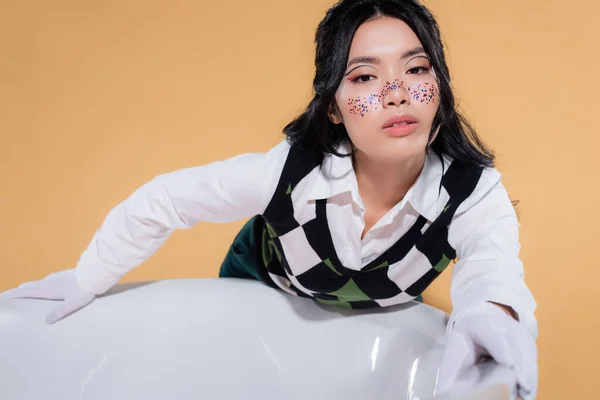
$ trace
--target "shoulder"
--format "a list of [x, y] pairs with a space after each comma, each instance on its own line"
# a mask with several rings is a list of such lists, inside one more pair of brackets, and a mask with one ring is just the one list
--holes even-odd
[[226, 173], [234, 174], [250, 178], [252, 177], [261, 178], [274, 177], [280, 174], [288, 156], [291, 147], [286, 137], [285, 138], [267, 150], [262, 152], [250, 152], [239, 154], [217, 163], [218, 164], [224, 164], [226, 167]]
[[516, 212], [508, 192], [503, 183], [501, 171], [494, 167], [478, 167], [479, 175], [472, 191], [456, 210], [449, 225], [449, 240], [453, 247], [460, 246], [467, 237], [475, 235], [482, 240], [493, 232], [499, 233], [513, 237], [518, 237], [519, 224]]
[[511, 232], [518, 230], [518, 219], [507, 189], [504, 185], [501, 172], [495, 167], [480, 167], [478, 170], [478, 178], [471, 193], [460, 205], [453, 216], [451, 229], [457, 237], [461, 237], [477, 228], [481, 231], [486, 231], [498, 229], [501, 227], [507, 227]]
[[276, 188], [291, 147], [286, 138], [264, 152], [251, 152], [240, 154], [214, 164], [221, 172], [212, 176], [212, 186], [218, 188], [224, 201], [228, 203], [251, 209], [256, 213], [260, 213], [266, 207]]
[[507, 193], [502, 181], [502, 173], [495, 167], [478, 167], [468, 166], [458, 161], [447, 155], [440, 156], [437, 154], [439, 167], [443, 171], [441, 183], [445, 192], [440, 201], [445, 202], [452, 193], [461, 191], [466, 192], [459, 207], [456, 211], [456, 215], [459, 215], [470, 210], [483, 201], [487, 201], [494, 198], [501, 197], [507, 197]]
[[494, 167], [483, 167], [478, 168], [479, 172], [477, 181], [471, 194], [465, 200], [457, 210], [457, 215], [468, 212], [472, 213], [477, 210], [476, 214], [489, 212], [490, 208], [505, 207], [511, 204], [508, 194], [502, 180], [502, 175], [499, 170]]

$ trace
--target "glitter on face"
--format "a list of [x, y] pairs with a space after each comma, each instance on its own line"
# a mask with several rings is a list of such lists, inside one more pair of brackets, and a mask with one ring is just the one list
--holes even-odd
[[381, 97], [387, 96], [386, 95], [390, 92], [399, 89], [406, 89], [404, 85], [404, 82], [400, 82], [398, 81], [400, 80], [396, 79], [391, 83], [387, 81], [382, 90]]
[[364, 117], [365, 113], [377, 111], [381, 102], [382, 96], [375, 94], [371, 94], [368, 96], [358, 96], [354, 99], [350, 99], [348, 103], [351, 106], [350, 111], [351, 114], [360, 115]]
[[410, 88], [409, 87], [409, 92], [412, 98], [417, 101], [421, 103], [429, 104], [435, 102], [435, 98], [438, 92], [437, 88], [432, 83], [431, 85], [426, 82], [423, 86], [421, 85], [416, 85]]
[[405, 87], [404, 82], [400, 82], [397, 78], [392, 82], [386, 82], [382, 90], [381, 94], [371, 94], [368, 96], [359, 96], [349, 99], [348, 104], [350, 107], [349, 113], [355, 115], [359, 115], [363, 117], [370, 112], [374, 112], [378, 110], [384, 97], [392, 91], [399, 89], [404, 89], [409, 93], [412, 99], [418, 102], [427, 104], [434, 103], [439, 94], [439, 91], [435, 85], [425, 82], [425, 85], [416, 85], [409, 87]]

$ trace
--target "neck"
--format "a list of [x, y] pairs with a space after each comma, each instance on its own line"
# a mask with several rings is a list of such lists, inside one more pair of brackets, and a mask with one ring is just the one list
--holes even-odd
[[396, 162], [388, 162], [374, 159], [359, 151], [354, 155], [354, 165], [359, 191], [365, 203], [376, 205], [380, 208], [390, 209], [395, 205], [402, 200], [410, 188], [416, 181], [423, 168], [425, 159], [425, 154], [418, 157]]

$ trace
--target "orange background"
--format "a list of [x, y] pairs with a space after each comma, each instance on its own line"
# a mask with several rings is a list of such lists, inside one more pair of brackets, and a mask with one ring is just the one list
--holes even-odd
[[[211, 162], [245, 152], [266, 150], [282, 139], [281, 128], [303, 109], [309, 98], [313, 69], [313, 34], [331, 0], [280, 1], [268, 0], [217, 2], [127, 0], [118, 2], [15, 0], [0, 0], [0, 271], [0, 291], [74, 265], [108, 211], [154, 175], [176, 169]], [[597, 211], [599, 174], [597, 151], [600, 144], [597, 125], [600, 60], [597, 49], [600, 29], [595, 17], [600, 11], [596, 2], [523, 1], [427, 0], [442, 27], [457, 96], [479, 132], [498, 153], [498, 165], [512, 198], [520, 200], [522, 255], [526, 268], [526, 279], [539, 304], [540, 399], [591, 398], [599, 353], [596, 340], [600, 333], [597, 313], [600, 258], [594, 244], [600, 223]], [[125, 281], [214, 276], [233, 236], [243, 221], [227, 225], [200, 224], [187, 232], [177, 232], [147, 263], [128, 274]], [[449, 311], [450, 272], [446, 272], [426, 293], [426, 302]]]

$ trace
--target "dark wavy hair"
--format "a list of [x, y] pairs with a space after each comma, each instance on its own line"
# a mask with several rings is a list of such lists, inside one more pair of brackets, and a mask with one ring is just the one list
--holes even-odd
[[402, 20], [412, 29], [420, 41], [437, 76], [441, 100], [438, 110], [434, 118], [429, 140], [439, 127], [439, 132], [430, 148], [440, 155], [446, 154], [461, 162], [474, 167], [492, 167], [494, 159], [492, 151], [485, 146], [470, 123], [457, 110], [450, 80], [450, 75], [445, 57], [438, 24], [430, 11], [416, 0], [341, 0], [326, 12], [325, 18], [319, 23], [315, 38], [316, 47], [315, 64], [316, 70], [313, 82], [314, 96], [304, 112], [282, 129], [291, 142], [319, 157], [329, 153], [344, 157], [337, 150], [341, 142], [350, 139], [343, 124], [333, 124], [327, 115], [330, 105], [335, 106], [335, 94], [343, 78], [353, 37], [360, 24], [384, 15]]

